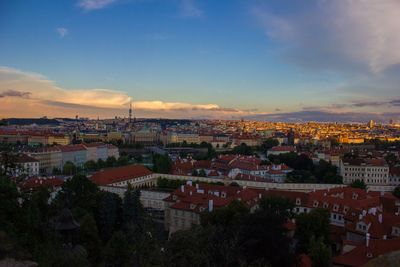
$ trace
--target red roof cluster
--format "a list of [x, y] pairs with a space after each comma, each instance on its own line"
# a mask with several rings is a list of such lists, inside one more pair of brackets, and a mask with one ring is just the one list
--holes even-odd
[[118, 167], [99, 171], [89, 178], [96, 184], [102, 186], [128, 180], [146, 176], [154, 173], [142, 165], [127, 165], [129, 166]]
[[211, 200], [213, 209], [226, 206], [234, 200], [239, 200], [246, 204], [247, 206], [252, 207], [258, 203], [259, 195], [254, 190], [231, 186], [214, 185], [204, 184], [198, 184], [195, 186], [188, 184], [186, 184], [177, 189], [167, 197], [164, 201], [172, 203], [170, 207], [171, 209], [175, 209], [191, 211], [198, 213], [205, 212], [208, 208]]
[[21, 189], [24, 190], [33, 190], [42, 187], [54, 188], [61, 187], [64, 182], [63, 180], [57, 177], [33, 177], [23, 181], [20, 185]]

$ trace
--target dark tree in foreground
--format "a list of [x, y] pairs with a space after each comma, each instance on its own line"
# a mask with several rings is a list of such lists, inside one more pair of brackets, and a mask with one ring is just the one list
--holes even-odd
[[318, 240], [322, 239], [325, 244], [329, 245], [329, 234], [330, 214], [329, 210], [325, 209], [317, 208], [308, 213], [303, 213], [297, 216], [296, 223], [296, 231], [295, 235], [299, 242], [299, 249], [304, 252], [308, 252], [310, 248], [310, 241], [313, 236]]
[[324, 243], [323, 237], [316, 239], [313, 235], [310, 240], [310, 245], [309, 254], [311, 258], [313, 267], [327, 267], [331, 266], [331, 250], [329, 246]]
[[104, 267], [122, 267], [133, 266], [133, 255], [132, 250], [126, 238], [124, 233], [119, 231], [114, 233], [104, 249]]

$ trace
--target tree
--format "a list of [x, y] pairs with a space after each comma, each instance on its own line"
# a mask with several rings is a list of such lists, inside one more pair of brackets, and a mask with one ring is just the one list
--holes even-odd
[[198, 176], [198, 173], [196, 169], [193, 169], [192, 174], [192, 176]]
[[299, 215], [296, 220], [296, 230], [295, 235], [299, 241], [299, 247], [300, 251], [305, 252], [309, 251], [311, 237], [313, 236], [317, 239], [321, 238], [328, 246], [329, 242], [329, 234], [330, 214], [329, 210], [325, 209], [317, 208], [308, 213], [303, 213]]
[[262, 144], [261, 147], [264, 152], [265, 152], [271, 148], [275, 146], [278, 146], [279, 145], [279, 141], [277, 139], [271, 138], [266, 139]]
[[129, 158], [126, 156], [120, 156], [117, 161], [117, 165], [120, 166], [125, 166], [129, 164]]
[[287, 231], [282, 222], [285, 218], [275, 210], [261, 210], [247, 216], [244, 221], [239, 230], [238, 248], [240, 261], [246, 264], [243, 266], [256, 265], [266, 266], [268, 264], [272, 266], [293, 266], [294, 260], [294, 251], [290, 249], [290, 240], [287, 236]]
[[61, 170], [58, 168], [54, 167], [52, 171], [53, 176], [54, 175], [58, 175], [62, 174]]
[[75, 165], [75, 164], [70, 161], [68, 161], [64, 164], [63, 169], [63, 174], [66, 175], [72, 175], [76, 174], [77, 170], [76, 166]]
[[20, 195], [14, 182], [11, 181], [8, 177], [0, 176], [0, 231], [4, 231], [9, 232], [15, 229], [15, 223], [13, 222], [18, 222], [19, 220], [18, 216], [20, 208], [19, 207], [18, 199]]
[[98, 159], [97, 164], [98, 168], [101, 168], [99, 169], [107, 167], [106, 163], [103, 159], [99, 158], [101, 159]]
[[123, 220], [125, 224], [134, 224], [138, 226], [142, 224], [144, 213], [143, 207], [140, 200], [140, 190], [132, 188], [129, 184], [128, 187], [124, 194], [123, 202], [123, 206], [122, 210], [123, 214]]
[[261, 210], [268, 213], [277, 215], [281, 220], [281, 224], [287, 223], [286, 222], [286, 221], [294, 216], [293, 212], [292, 211], [294, 207], [294, 203], [290, 200], [288, 198], [278, 197], [266, 197], [262, 198], [259, 204]]
[[233, 148], [233, 152], [234, 154], [249, 155], [253, 155], [253, 151], [252, 148], [244, 143], [241, 143], [240, 145]]
[[98, 194], [97, 208], [96, 213], [96, 219], [99, 230], [100, 235], [103, 241], [106, 241], [110, 239], [114, 231], [117, 231], [120, 227], [122, 219], [121, 198], [116, 194], [110, 192], [102, 191]]
[[104, 249], [104, 266], [109, 267], [125, 267], [132, 266], [133, 256], [133, 252], [131, 247], [127, 241], [125, 236], [123, 232], [119, 231], [114, 233]]
[[367, 186], [366, 185], [364, 181], [360, 180], [356, 179], [358, 180], [356, 180], [349, 185], [353, 188], [366, 189]]
[[90, 160], [86, 162], [85, 161], [84, 167], [85, 169], [90, 171], [97, 170], [98, 168], [97, 164], [94, 160]]
[[10, 147], [6, 147], [1, 153], [0, 158], [0, 168], [1, 172], [0, 175], [5, 176], [9, 175], [11, 170], [17, 167], [16, 162], [16, 155], [10, 151], [7, 151], [11, 149]]
[[168, 155], [164, 155], [154, 154], [153, 157], [154, 171], [160, 173], [166, 173], [164, 174], [170, 173], [172, 165], [172, 163]]
[[204, 266], [209, 266], [208, 261], [207, 249], [206, 234], [205, 236], [201, 227], [196, 227], [196, 228], [189, 230], [180, 231], [176, 232], [171, 235], [170, 239], [166, 245], [163, 260], [164, 266], [174, 267], [187, 266], [199, 267]]
[[315, 236], [312, 236], [310, 240], [310, 249], [309, 254], [311, 258], [313, 267], [327, 267], [331, 266], [331, 251], [330, 247], [325, 244], [322, 236], [316, 240]]
[[98, 266], [101, 260], [102, 250], [102, 244], [100, 239], [96, 222], [91, 214], [87, 213], [81, 220], [79, 232], [80, 236], [80, 240], [82, 244], [88, 252], [88, 258], [92, 265], [93, 266]]
[[394, 189], [393, 194], [393, 195], [397, 197], [398, 198], [400, 198], [400, 186], [398, 186]]
[[81, 209], [84, 211], [81, 213], [90, 212], [94, 214], [97, 208], [97, 202], [96, 204], [97, 195], [99, 191], [97, 185], [90, 181], [86, 176], [82, 175], [76, 175], [64, 182], [61, 191], [57, 194], [56, 203], [60, 207], [68, 206], [72, 208], [72, 211], [79, 209]]
[[392, 166], [396, 165], [399, 161], [395, 154], [392, 153], [388, 153], [385, 157], [385, 159], [388, 163], [391, 167]]
[[110, 156], [112, 157], [108, 157], [106, 160], [106, 163], [107, 167], [113, 167], [117, 165], [117, 161], [115, 157], [114, 156]]
[[204, 169], [200, 169], [199, 173], [198, 174], [199, 177], [206, 177], [207, 176], [205, 170]]

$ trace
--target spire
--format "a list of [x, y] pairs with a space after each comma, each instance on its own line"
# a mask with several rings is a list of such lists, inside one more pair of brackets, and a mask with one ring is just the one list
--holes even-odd
[[132, 123], [132, 100], [130, 101], [129, 116], [129, 123]]

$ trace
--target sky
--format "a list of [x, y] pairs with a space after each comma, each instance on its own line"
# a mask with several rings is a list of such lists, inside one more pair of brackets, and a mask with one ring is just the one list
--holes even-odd
[[75, 117], [107, 118], [128, 116], [129, 104], [132, 100], [135, 117], [140, 117], [279, 120], [286, 121], [365, 121], [372, 119], [385, 122], [390, 119], [400, 120], [400, 0], [196, 0], [2, 0], [0, 4], [0, 117]]

